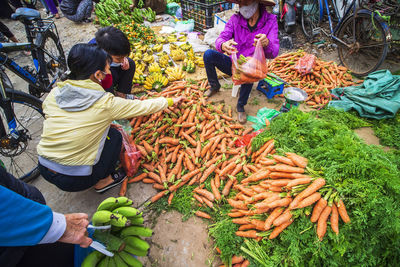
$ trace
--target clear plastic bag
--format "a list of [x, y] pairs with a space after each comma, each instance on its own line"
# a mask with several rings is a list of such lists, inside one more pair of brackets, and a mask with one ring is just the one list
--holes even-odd
[[313, 68], [314, 68], [315, 64], [316, 57], [314, 55], [310, 54], [306, 54], [306, 55], [299, 59], [296, 64], [294, 68], [302, 75], [305, 75], [311, 73]]
[[247, 57], [247, 58], [242, 55], [238, 58], [236, 53], [231, 55], [232, 61], [232, 79], [234, 84], [238, 85], [256, 82], [265, 78], [268, 72], [264, 51], [260, 41], [258, 41], [253, 55], [252, 57]]
[[134, 142], [130, 142], [129, 136], [127, 134], [124, 130], [121, 125], [113, 124], [112, 127], [116, 128], [121, 134], [122, 135], [122, 139], [123, 147], [121, 151], [120, 158], [120, 160], [125, 171], [128, 177], [132, 177], [138, 170], [140, 163], [141, 153], [137, 148]]

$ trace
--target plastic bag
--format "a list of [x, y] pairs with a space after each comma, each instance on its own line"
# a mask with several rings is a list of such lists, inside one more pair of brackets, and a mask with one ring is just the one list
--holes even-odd
[[189, 20], [182, 21], [178, 21], [175, 26], [175, 30], [178, 32], [192, 32], [194, 29], [194, 21], [193, 19], [189, 19]]
[[266, 127], [267, 126], [266, 119], [269, 121], [273, 118], [280, 113], [280, 112], [274, 109], [269, 109], [264, 107], [258, 110], [257, 115], [256, 117], [252, 116], [247, 116], [248, 121], [250, 121], [254, 123], [252, 126], [254, 130], [258, 130]]
[[232, 55], [232, 79], [235, 85], [245, 84], [250, 83], [256, 82], [265, 78], [268, 72], [264, 51], [260, 41], [257, 41], [257, 44], [254, 53], [252, 57], [247, 57], [247, 58], [242, 55], [238, 58], [236, 53]]
[[305, 75], [311, 73], [312, 70], [315, 65], [315, 62], [316, 58], [314, 55], [310, 54], [306, 54], [306, 55], [299, 59], [296, 64], [294, 68], [302, 75]]
[[249, 134], [247, 134], [243, 136], [235, 141], [235, 146], [237, 147], [241, 147], [246, 146], [251, 142], [252, 138], [256, 136], [265, 130], [263, 129], [261, 129], [257, 131]]
[[115, 128], [121, 133], [122, 137], [123, 149], [121, 150], [120, 159], [120, 160], [125, 171], [128, 177], [132, 177], [138, 170], [140, 164], [141, 152], [137, 149], [135, 144], [134, 143], [129, 141], [129, 138], [127, 134], [124, 130], [121, 125], [114, 124], [111, 126]]

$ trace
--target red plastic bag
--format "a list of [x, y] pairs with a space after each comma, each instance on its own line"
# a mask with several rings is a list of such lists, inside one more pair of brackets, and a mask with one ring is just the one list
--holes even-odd
[[247, 57], [247, 58], [242, 55], [238, 58], [236, 53], [231, 55], [232, 61], [232, 79], [234, 84], [238, 85], [257, 82], [265, 78], [267, 74], [268, 70], [265, 57], [264, 51], [260, 41], [257, 41], [257, 44], [254, 53], [252, 57]]
[[316, 57], [314, 55], [310, 54], [306, 54], [306, 55], [299, 59], [296, 64], [294, 68], [302, 75], [305, 75], [311, 73], [313, 68], [314, 68], [315, 64]]
[[253, 138], [265, 130], [263, 129], [261, 129], [257, 131], [249, 134], [247, 134], [243, 136], [235, 141], [235, 146], [237, 147], [241, 147], [246, 146], [251, 142], [252, 138]]
[[136, 145], [132, 142], [129, 142], [129, 137], [127, 134], [120, 125], [117, 125], [113, 124], [112, 127], [116, 128], [121, 134], [122, 135], [122, 139], [123, 147], [120, 154], [120, 160], [125, 171], [128, 177], [131, 177], [137, 172], [140, 165], [141, 152], [137, 149]]

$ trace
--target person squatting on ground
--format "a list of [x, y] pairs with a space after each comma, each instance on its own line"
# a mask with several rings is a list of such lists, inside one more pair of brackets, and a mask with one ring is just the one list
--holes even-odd
[[132, 81], [135, 71], [135, 63], [129, 56], [131, 50], [129, 41], [123, 32], [115, 27], [109, 26], [96, 31], [95, 38], [88, 43], [94, 43], [107, 52], [112, 58], [112, 63], [110, 64], [110, 68], [113, 79], [113, 83], [111, 87], [106, 89], [107, 92], [110, 92], [118, 96], [125, 98], [133, 99], [133, 95], [131, 95]]
[[73, 46], [68, 56], [68, 66], [70, 70], [69, 79], [63, 82], [59, 82], [46, 98], [43, 104], [43, 110], [46, 116], [44, 123], [42, 137], [37, 148], [39, 159], [39, 169], [43, 177], [49, 182], [54, 184], [62, 190], [74, 192], [94, 187], [97, 192], [102, 192], [119, 184], [127, 177], [122, 168], [118, 168], [118, 161], [122, 146], [122, 135], [114, 128], [110, 127], [113, 120], [125, 119], [152, 114], [160, 111], [180, 102], [183, 98], [158, 98], [146, 100], [135, 100], [123, 99], [105, 91], [112, 83], [112, 76], [110, 72], [111, 59], [105, 51], [97, 46], [89, 44], [78, 44]]
[[[263, 47], [266, 58], [275, 58], [279, 52], [278, 26], [276, 16], [267, 12], [266, 5], [275, 5], [273, 1], [243, 0], [236, 3], [239, 3], [239, 14], [234, 14], [227, 23], [224, 29], [216, 40], [215, 44], [217, 51], [209, 49], [204, 53], [204, 62], [208, 80], [211, 87], [204, 95], [210, 97], [219, 91], [221, 86], [217, 78], [216, 68], [228, 75], [232, 77], [232, 61], [230, 57], [233, 53], [237, 53], [238, 58], [241, 54], [246, 57], [253, 55], [257, 41], [260, 40]], [[253, 84], [241, 84], [237, 105], [238, 121], [243, 124], [247, 122], [247, 118], [244, 107], [247, 103]]]
[[91, 0], [62, 0], [61, 4], [60, 5], [60, 9], [66, 18], [67, 18], [72, 21], [77, 22], [91, 22], [90, 18], [93, 10], [93, 1]]
[[0, 237], [0, 266], [5, 267], [34, 267], [38, 266], [43, 267], [70, 267], [74, 266], [74, 244], [78, 244], [83, 247], [88, 247], [92, 241], [87, 235], [88, 215], [83, 213], [63, 214], [53, 212], [50, 207], [46, 206], [45, 199], [38, 189], [17, 179], [7, 172], [4, 168], [0, 166], [0, 222], [1, 226]]

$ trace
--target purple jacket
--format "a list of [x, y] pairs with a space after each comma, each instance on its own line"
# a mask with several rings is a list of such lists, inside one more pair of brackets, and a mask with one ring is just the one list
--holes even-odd
[[268, 46], [264, 48], [266, 58], [274, 58], [278, 55], [279, 51], [278, 26], [276, 16], [267, 12], [263, 6], [260, 6], [260, 10], [261, 14], [256, 29], [251, 33], [248, 27], [247, 21], [241, 14], [234, 14], [230, 19], [225, 26], [224, 31], [220, 34], [215, 43], [217, 51], [222, 52], [221, 47], [223, 43], [233, 38], [238, 45], [236, 45], [238, 52], [238, 56], [242, 54], [247, 57], [253, 55], [255, 49], [254, 40], [255, 35], [262, 33], [266, 35], [270, 42]]

